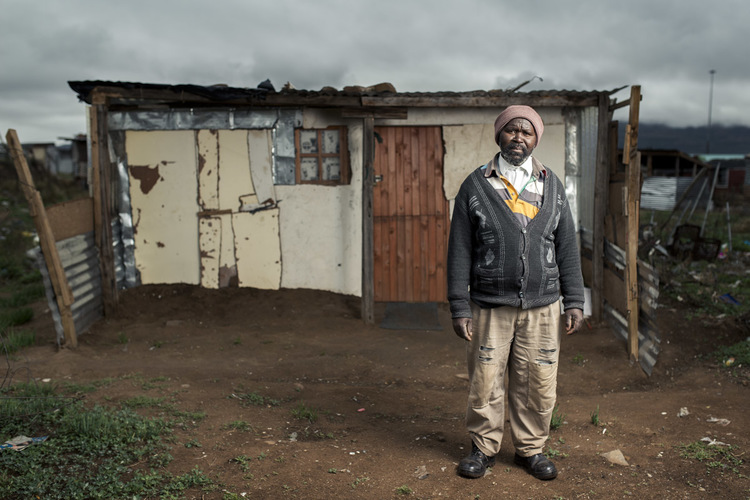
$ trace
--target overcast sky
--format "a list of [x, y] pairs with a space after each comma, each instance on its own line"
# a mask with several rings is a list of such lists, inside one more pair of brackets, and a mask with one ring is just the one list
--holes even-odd
[[[626, 85], [642, 85], [641, 121], [679, 126], [704, 126], [709, 117], [710, 70], [714, 70], [712, 121], [715, 125], [750, 125], [750, 69], [747, 34], [750, 24], [750, 3], [746, 0], [529, 0], [514, 2], [503, 0], [203, 0], [69, 0], [64, 2], [33, 0], [0, 0], [0, 131], [15, 128], [22, 142], [47, 142], [86, 131], [84, 106], [66, 83], [71, 80], [99, 80], [173, 84], [226, 85], [252, 88], [268, 77], [278, 91], [288, 80], [298, 89], [318, 90], [325, 86], [369, 85], [390, 81], [398, 91], [458, 91], [507, 89], [538, 75], [524, 90], [610, 90]], [[620, 100], [628, 98], [628, 89], [614, 95]], [[615, 117], [626, 119], [626, 110]]]

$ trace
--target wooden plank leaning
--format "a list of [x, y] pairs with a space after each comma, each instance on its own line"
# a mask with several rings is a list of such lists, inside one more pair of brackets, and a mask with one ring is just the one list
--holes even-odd
[[65, 341], [65, 347], [77, 348], [77, 337], [71, 307], [74, 301], [74, 297], [58, 253], [53, 232], [46, 213], [40, 193], [36, 188], [23, 152], [22, 147], [15, 130], [9, 129], [6, 135], [7, 142], [20, 182], [25, 197], [29, 205], [39, 238], [41, 248], [47, 267], [59, 310]]
[[637, 149], [638, 145], [640, 86], [631, 86], [630, 112], [627, 138], [628, 162], [627, 173], [627, 226], [628, 224], [626, 255], [626, 273], [628, 337], [628, 351], [632, 362], [637, 362], [639, 354], [638, 337], [639, 315], [639, 300], [637, 270], [639, 230], [640, 191], [641, 187], [640, 178], [640, 166], [641, 156]]

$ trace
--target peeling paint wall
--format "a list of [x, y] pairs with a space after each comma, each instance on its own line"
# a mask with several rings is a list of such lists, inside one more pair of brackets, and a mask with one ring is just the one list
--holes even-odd
[[278, 289], [281, 281], [281, 264], [278, 214], [267, 211], [252, 213], [243, 210], [257, 208], [259, 204], [255, 184], [263, 186], [265, 198], [275, 200], [272, 178], [271, 130], [224, 130], [214, 131], [202, 130], [197, 132], [197, 143], [200, 191], [198, 196], [202, 211], [200, 218], [201, 285], [210, 288], [235, 286]]
[[234, 231], [234, 245], [238, 274], [239, 286], [266, 289], [279, 289], [281, 278], [281, 255], [279, 243], [279, 223], [278, 208], [254, 213], [242, 212], [232, 214], [232, 224]]
[[[281, 283], [282, 288], [304, 288], [324, 290], [351, 295], [361, 295], [362, 243], [361, 221], [362, 149], [362, 128], [358, 120], [350, 124], [348, 138], [350, 162], [352, 173], [350, 184], [343, 186], [302, 185], [298, 186], [275, 186], [280, 201], [279, 219], [283, 267]], [[304, 124], [308, 127], [322, 128], [332, 124], [313, 112], [306, 112]]]
[[444, 191], [448, 199], [454, 199], [463, 180], [477, 167], [486, 163], [497, 153], [499, 149], [493, 138], [494, 132], [493, 122], [484, 124], [474, 124], [447, 126], [443, 127], [443, 138], [445, 147], [444, 168]]
[[248, 149], [248, 130], [243, 130], [218, 130], [219, 144], [219, 208], [223, 210], [230, 210], [235, 213], [240, 210], [245, 199], [249, 205], [257, 203], [257, 199], [250, 170], [250, 161]]
[[199, 264], [198, 225], [195, 217], [199, 209], [197, 201], [197, 169], [195, 149], [195, 133], [191, 131], [161, 131], [149, 132], [131, 131], [126, 134], [126, 148], [128, 163], [131, 202], [135, 240], [135, 262], [143, 284], [166, 283], [181, 283], [196, 284], [200, 283]]
[[[444, 171], [444, 191], [448, 199], [454, 199], [462, 182], [471, 171], [491, 160], [500, 149], [494, 141], [494, 120], [503, 109], [496, 110], [480, 110], [473, 112], [457, 109], [455, 113], [448, 113], [444, 110], [435, 110], [435, 117], [425, 110], [413, 119], [410, 111], [410, 124], [417, 125], [440, 124], [440, 119], [444, 119], [443, 134], [445, 146]], [[541, 108], [537, 110], [542, 117], [545, 126], [542, 140], [539, 147], [534, 152], [534, 156], [549, 168], [565, 182], [565, 125], [560, 108]]]

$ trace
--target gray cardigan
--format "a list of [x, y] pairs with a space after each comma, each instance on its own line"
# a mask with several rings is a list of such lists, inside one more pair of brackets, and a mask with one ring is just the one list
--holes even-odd
[[484, 169], [480, 167], [471, 173], [462, 184], [456, 197], [451, 224], [447, 263], [448, 297], [453, 318], [472, 317], [469, 299], [485, 309], [505, 305], [527, 309], [552, 304], [563, 294], [564, 309], [576, 308], [583, 309], [584, 289], [574, 223], [561, 181], [551, 170], [545, 168], [544, 195], [542, 208], [524, 229], [484, 176]]

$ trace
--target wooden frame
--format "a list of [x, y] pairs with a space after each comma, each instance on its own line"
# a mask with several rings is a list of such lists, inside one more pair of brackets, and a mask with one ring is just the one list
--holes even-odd
[[[297, 184], [336, 185], [345, 185], [350, 183], [350, 177], [349, 158], [346, 127], [335, 126], [322, 129], [295, 129], [295, 179]], [[339, 179], [324, 179], [324, 164], [326, 159], [339, 159]], [[332, 131], [338, 131], [338, 152], [324, 152], [324, 135]], [[303, 164], [305, 159], [315, 160], [317, 167], [316, 178], [312, 179], [302, 178]], [[315, 151], [303, 152], [302, 134], [315, 133], [317, 146]]]

